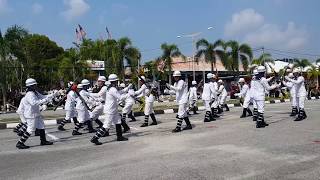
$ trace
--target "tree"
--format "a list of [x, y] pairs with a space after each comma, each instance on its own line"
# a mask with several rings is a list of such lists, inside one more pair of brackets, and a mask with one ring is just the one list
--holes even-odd
[[213, 43], [209, 43], [206, 39], [200, 39], [196, 44], [197, 51], [196, 56], [197, 59], [201, 57], [202, 56], [204, 56], [206, 62], [210, 62], [211, 64], [211, 71], [213, 72], [216, 67], [216, 59], [218, 56], [221, 60], [222, 59], [224, 54], [224, 50], [222, 48], [222, 50], [217, 49], [217, 47], [224, 47], [224, 42], [221, 40], [217, 40], [217, 41]]
[[162, 54], [160, 58], [160, 59], [164, 61], [165, 67], [164, 65], [164, 69], [168, 69], [169, 77], [169, 82], [171, 85], [171, 77], [170, 79], [172, 72], [172, 58], [175, 57], [182, 56], [182, 54], [177, 46], [178, 45], [172, 44], [163, 43], [161, 46]]
[[259, 58], [255, 59], [252, 60], [251, 64], [261, 65], [264, 66], [266, 62], [267, 63], [271, 63], [274, 64], [274, 61], [270, 53], [264, 53], [260, 55]]
[[304, 59], [300, 60], [296, 59], [294, 63], [294, 67], [299, 67], [304, 69], [305, 68], [309, 66], [313, 66], [312, 65], [309, 61], [308, 59]]
[[226, 42], [226, 49], [230, 48], [230, 51], [225, 52], [227, 53], [226, 60], [228, 61], [227, 65], [229, 66], [225, 67], [229, 70], [234, 71], [239, 71], [239, 68], [240, 60], [243, 67], [244, 71], [247, 71], [249, 63], [253, 56], [252, 50], [250, 46], [247, 44], [240, 44], [236, 41], [233, 40]]
[[[7, 73], [6, 72], [6, 65], [8, 64], [8, 60], [7, 58], [10, 50], [9, 47], [8, 43], [3, 36], [1, 30], [0, 31], [0, 72], [1, 70], [0, 77], [1, 81], [0, 82], [1, 90], [0, 88], [2, 95], [3, 107], [5, 107], [6, 103], [6, 94], [7, 90], [6, 77]], [[1, 107], [0, 109], [1, 111]]]

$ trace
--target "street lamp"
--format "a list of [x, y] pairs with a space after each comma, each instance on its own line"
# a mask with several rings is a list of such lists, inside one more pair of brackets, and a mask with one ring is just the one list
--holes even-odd
[[[193, 79], [194, 82], [195, 80], [195, 70], [194, 66], [195, 58], [195, 43], [196, 37], [200, 36], [203, 33], [201, 32], [197, 32], [195, 33], [184, 35], [178, 35], [177, 38], [184, 38], [182, 37], [191, 38], [192, 40], [192, 57], [193, 55], [192, 63]], [[214, 28], [210, 26], [210, 27], [207, 28], [207, 30], [210, 30]]]

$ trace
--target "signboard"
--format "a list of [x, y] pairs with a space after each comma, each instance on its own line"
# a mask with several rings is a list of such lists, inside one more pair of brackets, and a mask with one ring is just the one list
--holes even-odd
[[87, 60], [87, 62], [88, 66], [92, 69], [90, 70], [105, 70], [105, 65], [104, 61], [94, 60]]

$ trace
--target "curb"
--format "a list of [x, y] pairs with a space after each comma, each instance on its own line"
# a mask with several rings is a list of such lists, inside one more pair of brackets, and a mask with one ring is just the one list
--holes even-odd
[[[173, 109], [155, 110], [155, 114], [171, 114], [176, 113], [178, 112], [178, 108], [173, 108]], [[46, 125], [55, 125], [60, 124], [63, 119], [64, 118], [58, 118], [60, 119], [55, 119], [45, 120], [44, 123]], [[13, 128], [19, 123], [7, 123], [9, 124], [4, 123], [0, 123], [0, 130], [2, 129], [6, 129]], [[265, 101], [266, 104], [275, 104], [287, 102], [290, 102], [290, 99], [280, 99], [282, 100], [277, 100]], [[236, 107], [241, 107], [241, 104], [239, 103], [235, 103], [237, 104], [227, 104], [229, 108]], [[144, 116], [144, 112], [134, 112], [134, 115], [135, 117]], [[315, 97], [308, 97], [308, 100], [316, 100], [320, 99], [319, 95]], [[203, 106], [199, 106], [197, 110], [201, 111], [205, 110], [205, 107]], [[67, 122], [70, 123], [71, 121]]]

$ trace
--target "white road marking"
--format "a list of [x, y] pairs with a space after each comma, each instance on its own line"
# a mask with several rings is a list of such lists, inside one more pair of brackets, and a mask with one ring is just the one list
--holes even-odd
[[53, 135], [46, 132], [46, 135], [51, 138], [51, 139], [55, 141], [59, 141], [61, 139]]
[[130, 129], [133, 129], [138, 131], [139, 129], [134, 127], [130, 127]]

